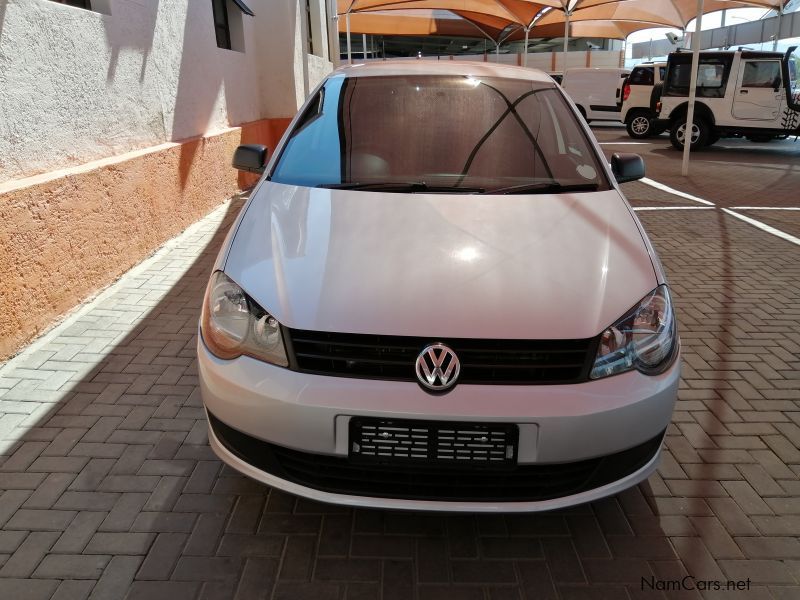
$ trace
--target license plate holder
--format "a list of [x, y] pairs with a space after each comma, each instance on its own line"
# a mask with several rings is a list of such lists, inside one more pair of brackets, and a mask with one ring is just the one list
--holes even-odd
[[508, 468], [516, 465], [519, 440], [519, 428], [516, 424], [437, 421], [352, 417], [349, 423], [349, 457], [352, 462], [441, 467], [490, 468]]

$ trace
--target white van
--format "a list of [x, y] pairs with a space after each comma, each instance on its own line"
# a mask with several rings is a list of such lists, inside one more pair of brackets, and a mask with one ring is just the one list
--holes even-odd
[[622, 94], [624, 85], [630, 73], [630, 69], [616, 68], [569, 68], [564, 74], [562, 86], [565, 91], [575, 103], [583, 116], [587, 121], [598, 120], [621, 121]]

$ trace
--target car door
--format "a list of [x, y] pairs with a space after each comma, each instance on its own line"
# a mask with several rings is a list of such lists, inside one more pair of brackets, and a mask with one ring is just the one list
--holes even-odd
[[746, 59], [741, 61], [738, 82], [734, 95], [732, 110], [732, 116], [736, 119], [761, 122], [765, 127], [779, 120], [785, 93], [782, 83], [781, 64], [779, 60], [763, 59]]

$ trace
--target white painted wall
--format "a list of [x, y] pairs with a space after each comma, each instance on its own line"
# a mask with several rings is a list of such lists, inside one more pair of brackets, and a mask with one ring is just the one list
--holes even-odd
[[[621, 51], [613, 51], [593, 50], [589, 55], [587, 51], [575, 51], [567, 53], [567, 68], [580, 67], [586, 67], [588, 59], [590, 67], [619, 67], [622, 56]], [[527, 68], [539, 69], [547, 72], [563, 72], [563, 52], [539, 52], [528, 54]], [[493, 52], [488, 52], [485, 57], [487, 62], [513, 65], [517, 65], [519, 60], [521, 65], [521, 56], [515, 53], [505, 54], [497, 54]], [[468, 55], [454, 55], [451, 60], [462, 61], [484, 61], [484, 54]], [[423, 56], [421, 60], [450, 60], [450, 57]], [[354, 54], [353, 63], [359, 63], [365, 62], [359, 54]], [[367, 62], [384, 60], [380, 58], [376, 59], [367, 59]], [[393, 58], [387, 60], [409, 60], [406, 58]]]
[[[0, 182], [24, 177], [170, 141], [176, 141], [258, 119], [293, 116], [307, 89], [332, 68], [327, 56], [306, 58], [296, 21], [303, 0], [246, 0], [256, 17], [241, 16], [244, 53], [216, 48], [210, 0], [104, 0], [104, 14], [65, 6], [48, 0], [0, 0]], [[311, 67], [297, 69], [305, 62], [313, 63]]]

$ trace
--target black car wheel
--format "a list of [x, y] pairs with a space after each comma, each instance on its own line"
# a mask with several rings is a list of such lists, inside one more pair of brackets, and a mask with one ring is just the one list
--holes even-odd
[[[707, 145], [710, 133], [710, 127], [704, 119], [696, 117], [692, 125], [691, 132], [691, 150], [699, 149]], [[685, 115], [671, 124], [670, 139], [672, 146], [679, 150], [683, 150], [687, 127]]]
[[643, 139], [649, 137], [654, 134], [653, 121], [652, 116], [648, 113], [644, 111], [634, 111], [626, 117], [626, 127], [629, 137], [636, 139]]

